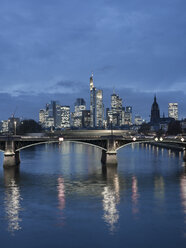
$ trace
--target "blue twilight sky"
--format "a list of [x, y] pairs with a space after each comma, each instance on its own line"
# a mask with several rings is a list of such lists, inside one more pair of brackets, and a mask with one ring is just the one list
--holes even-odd
[[16, 109], [16, 115], [26, 118], [30, 117], [38, 119], [38, 110], [51, 100], [59, 100], [62, 105], [69, 105], [73, 107], [76, 98], [84, 97], [89, 108], [89, 78], [93, 70], [94, 74], [94, 82], [96, 87], [104, 90], [104, 103], [107, 108], [110, 104], [110, 96], [114, 87], [116, 92], [123, 100], [123, 106], [132, 105], [134, 113], [139, 114], [148, 120], [154, 95], [156, 92], [161, 114], [167, 114], [167, 107], [169, 102], [178, 102], [180, 117], [186, 117], [186, 0], [180, 0], [73, 0], [0, 0], [0, 119], [7, 119]]

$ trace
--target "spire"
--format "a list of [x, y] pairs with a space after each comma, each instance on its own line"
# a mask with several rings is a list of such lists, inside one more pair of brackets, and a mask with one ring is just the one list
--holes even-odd
[[154, 102], [156, 102], [156, 93], [154, 96]]

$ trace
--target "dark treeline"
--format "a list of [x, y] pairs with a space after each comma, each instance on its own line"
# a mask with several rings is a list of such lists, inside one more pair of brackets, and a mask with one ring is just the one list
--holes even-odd
[[17, 128], [16, 130], [17, 134], [33, 133], [35, 133], [42, 132], [42, 128], [40, 124], [38, 124], [35, 120], [31, 119], [27, 119], [29, 120], [23, 120]]

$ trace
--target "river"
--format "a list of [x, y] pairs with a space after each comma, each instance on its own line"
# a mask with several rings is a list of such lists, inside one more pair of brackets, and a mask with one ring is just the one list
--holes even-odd
[[54, 247], [77, 247], [81, 248], [88, 247], [121, 247], [131, 248], [148, 247], [155, 248], [159, 247], [178, 248], [186, 247], [186, 166], [183, 161], [181, 153], [147, 145], [134, 144], [118, 151], [118, 168], [102, 168], [101, 161], [101, 150], [92, 146], [65, 142], [61, 145], [51, 144], [32, 147], [21, 151], [21, 162], [19, 170], [4, 170], [2, 165], [3, 161], [3, 153], [0, 154], [0, 235], [1, 248], [17, 247], [21, 248]]

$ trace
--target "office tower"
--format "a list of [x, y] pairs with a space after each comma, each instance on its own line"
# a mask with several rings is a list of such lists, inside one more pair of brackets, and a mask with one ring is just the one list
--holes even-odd
[[90, 126], [94, 128], [96, 125], [96, 88], [94, 87], [93, 80], [93, 72], [90, 78], [90, 109], [91, 121]]
[[56, 119], [54, 119], [55, 121], [55, 128], [60, 129], [61, 127], [61, 120], [62, 122], [61, 116], [62, 118], [61, 113], [61, 106], [59, 102], [56, 102], [56, 114], [55, 112]]
[[112, 119], [112, 125], [115, 126], [120, 126], [122, 122], [122, 99], [118, 97], [120, 96], [118, 94], [117, 96], [114, 92], [111, 96], [111, 103]]
[[78, 116], [82, 116], [82, 111], [86, 109], [86, 103], [84, 99], [82, 98], [77, 98], [75, 104], [74, 103], [75, 107], [75, 112], [77, 115]]
[[46, 104], [46, 111], [41, 113], [44, 115], [45, 112], [45, 115], [45, 125], [43, 125], [47, 128], [53, 127], [59, 129], [61, 128], [61, 106], [59, 102], [57, 101], [51, 101], [50, 103]]
[[81, 126], [82, 128], [82, 111], [86, 110], [86, 103], [84, 99], [82, 98], [77, 98], [75, 104], [74, 103], [75, 107], [75, 111], [71, 114], [72, 126], [80, 128]]
[[143, 122], [143, 120], [141, 116], [137, 115], [136, 115], [134, 119], [134, 124], [137, 125], [141, 125]]
[[103, 127], [104, 112], [103, 101], [103, 94], [102, 90], [97, 90], [96, 95], [96, 126], [99, 127]]
[[121, 118], [121, 125], [125, 125], [125, 107], [122, 107]]
[[126, 106], [125, 110], [124, 119], [124, 124], [127, 125], [132, 125], [132, 106]]
[[176, 120], [178, 120], [178, 103], [169, 103], [168, 106], [168, 116], [175, 119]]
[[48, 115], [47, 118], [46, 122], [49, 124], [50, 122], [53, 123], [53, 126], [56, 127], [56, 101], [51, 101], [46, 107]]
[[156, 100], [156, 96], [154, 96], [154, 101], [151, 108], [151, 117], [150, 122], [153, 124], [158, 124], [160, 121], [160, 112], [158, 104]]
[[82, 126], [83, 128], [87, 128], [90, 127], [91, 119], [90, 110], [83, 110], [82, 113]]
[[39, 114], [39, 123], [43, 126], [45, 126], [46, 116], [46, 110], [44, 109], [40, 109]]
[[70, 128], [70, 106], [61, 106], [61, 128], [65, 129], [66, 128]]
[[4, 133], [8, 132], [9, 131], [8, 128], [8, 120], [5, 120], [1, 121], [1, 132]]
[[49, 116], [48, 115], [45, 121], [45, 128], [49, 129], [53, 129], [54, 127], [54, 118]]

